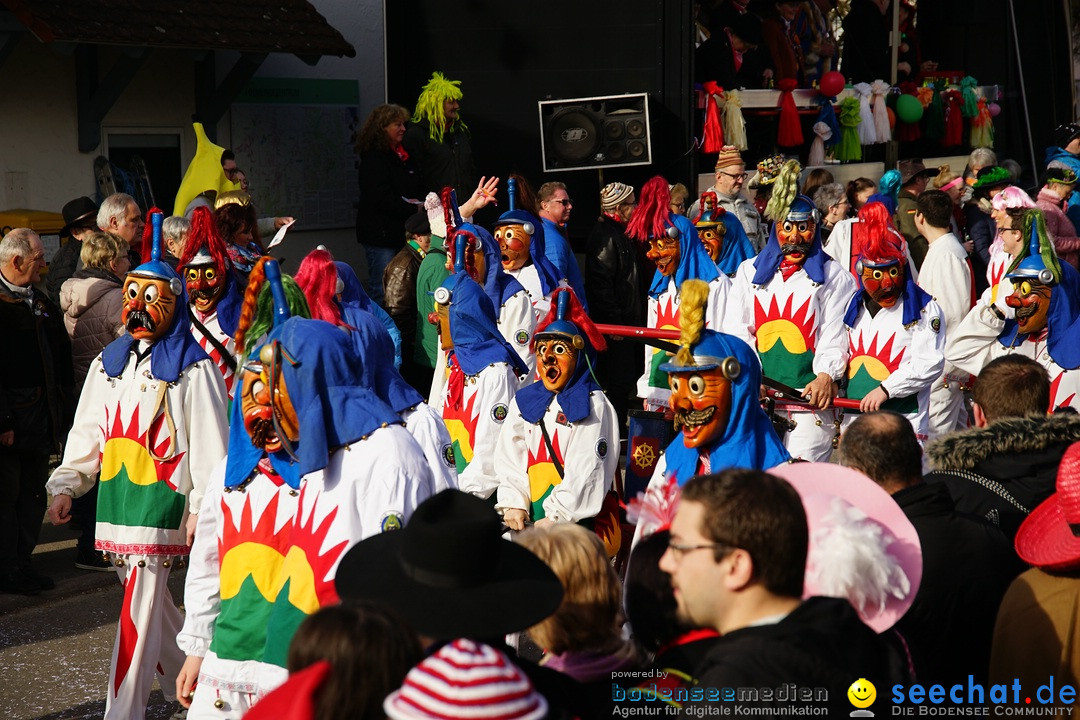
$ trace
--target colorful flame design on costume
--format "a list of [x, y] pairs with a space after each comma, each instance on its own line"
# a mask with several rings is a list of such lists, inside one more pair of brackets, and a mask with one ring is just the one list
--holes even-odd
[[816, 329], [816, 314], [810, 311], [811, 298], [807, 298], [800, 308], [792, 313], [794, 296], [789, 296], [782, 309], [773, 295], [766, 311], [758, 298], [754, 299], [754, 323], [757, 349], [762, 362], [763, 375], [796, 388], [801, 388], [815, 378], [812, 367], [815, 347]]
[[451, 439], [454, 453], [454, 458], [458, 473], [462, 473], [472, 460], [478, 416], [474, 407], [478, 393], [474, 392], [460, 409], [452, 408], [448, 402], [443, 408], [443, 418]]
[[[664, 297], [662, 302], [658, 301], [655, 329], [679, 329], [680, 307], [676, 302], [677, 296], [669, 293]], [[653, 348], [649, 366], [649, 387], [668, 389], [668, 377], [666, 373], [659, 370], [659, 366], [669, 361], [671, 355], [665, 351], [658, 348]]]
[[1050, 391], [1050, 406], [1049, 410], [1052, 411], [1058, 407], [1072, 407], [1077, 394], [1072, 393], [1059, 401], [1057, 397], [1065, 372], [1061, 371], [1051, 382]]
[[[867, 333], [860, 332], [857, 343], [852, 336], [849, 340], [851, 355], [848, 370], [849, 382], [847, 392], [848, 398], [861, 399], [876, 388], [894, 372], [898, 369], [906, 353], [906, 347], [898, 347], [894, 356], [893, 351], [896, 334], [890, 335], [884, 343], [879, 346], [880, 335], [875, 335], [867, 348], [865, 342]], [[918, 411], [917, 393], [903, 398], [889, 398], [881, 407], [904, 414], [910, 414]]]
[[[536, 454], [529, 448], [527, 460], [527, 472], [529, 477], [530, 491], [530, 498], [532, 505], [532, 517], [534, 521], [544, 518], [546, 514], [543, 507], [543, 502], [550, 494], [553, 489], [562, 482], [545, 442], [541, 438]], [[564, 455], [556, 428], [551, 433], [551, 440], [555, 455], [559, 462], [564, 465]]]
[[[120, 403], [112, 413], [105, 409], [105, 424], [100, 429], [105, 439], [100, 458], [100, 481], [97, 520], [116, 525], [176, 529], [180, 527], [186, 503], [186, 496], [178, 492], [178, 467], [186, 452], [174, 452], [163, 413], [153, 420], [145, 431], [140, 431], [139, 406], [135, 407], [126, 425], [122, 420]], [[154, 455], [166, 459], [157, 461], [146, 447], [152, 445]]]

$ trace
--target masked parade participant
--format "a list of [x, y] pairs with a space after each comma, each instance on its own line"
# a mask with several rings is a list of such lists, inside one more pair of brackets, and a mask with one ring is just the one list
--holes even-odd
[[507, 181], [510, 210], [501, 215], [495, 225], [494, 237], [499, 246], [501, 263], [505, 272], [520, 283], [528, 293], [537, 319], [546, 316], [551, 306], [551, 297], [556, 288], [568, 285], [545, 254], [544, 230], [540, 220], [529, 211], [516, 208], [516, 181], [512, 178]]
[[793, 456], [809, 461], [827, 461], [839, 432], [839, 414], [829, 406], [836, 393], [836, 384], [847, 370], [849, 350], [843, 319], [857, 288], [852, 275], [826, 255], [821, 246], [816, 207], [808, 197], [795, 195], [800, 170], [797, 160], [784, 163], [767, 209], [767, 216], [774, 221], [766, 246], [758, 256], [742, 263], [733, 284], [724, 329], [757, 349], [764, 376], [801, 390], [809, 404], [777, 403], [777, 411], [787, 416], [790, 428], [784, 443]]
[[124, 587], [124, 598], [110, 668], [105, 718], [143, 719], [156, 671], [168, 699], [184, 658], [174, 639], [183, 621], [166, 585], [175, 558], [189, 553], [188, 515], [199, 512], [207, 477], [225, 454], [227, 396], [220, 373], [189, 331], [185, 286], [173, 269], [161, 260], [161, 214], [154, 214], [152, 259], [135, 268], [126, 276], [121, 320], [128, 333], [109, 344], [90, 366], [63, 459], [46, 484], [53, 499], [49, 512], [53, 524], [68, 522], [72, 497], [86, 493], [95, 476], [100, 474], [95, 547], [109, 554]]
[[297, 625], [321, 607], [339, 602], [333, 582], [338, 564], [348, 548], [366, 537], [401, 528], [415, 507], [433, 492], [431, 475], [423, 455], [395, 413], [363, 385], [361, 372], [368, 359], [357, 356], [348, 334], [328, 323], [289, 316], [276, 260], [265, 263], [265, 273], [274, 297], [274, 320], [266, 341], [244, 362], [233, 407], [228, 456], [213, 471], [185, 585], [186, 619], [176, 641], [188, 656], [175, 687], [191, 718], [240, 718], [259, 698], [287, 679], [286, 655]]
[[[692, 279], [708, 282], [709, 293], [705, 326], [717, 328], [721, 325], [730, 284], [727, 276], [720, 272], [703, 245], [693, 224], [687, 218], [670, 212], [670, 192], [664, 177], [656, 176], [645, 183], [636, 209], [627, 227], [628, 236], [648, 246], [646, 256], [657, 265], [648, 293], [647, 327], [658, 329], [678, 329], [680, 316], [680, 289], [685, 281]], [[643, 399], [647, 410], [661, 410], [667, 407], [670, 394], [665, 373], [659, 368], [669, 357], [661, 348], [645, 347], [645, 371], [638, 381], [638, 396]]]
[[709, 255], [720, 271], [729, 277], [733, 277], [741, 263], [757, 254], [737, 217], [718, 205], [716, 193], [707, 191], [701, 195], [699, 203], [701, 211], [694, 220], [699, 237]]
[[1046, 231], [1042, 211], [1030, 209], [1023, 214], [1023, 235], [1028, 245], [1013, 262], [1004, 277], [1012, 283], [1012, 293], [1006, 299], [1007, 306], [1014, 310], [1015, 319], [1007, 319], [997, 304], [981, 299], [949, 338], [946, 347], [946, 360], [962, 370], [976, 375], [991, 360], [1007, 354], [1018, 353], [1035, 360], [1046, 368], [1051, 380], [1049, 411], [1061, 407], [1079, 407], [1080, 373], [1071, 372], [1080, 366], [1080, 344], [1077, 333], [1080, 316], [1080, 274], [1070, 265], [1060, 262], [1053, 248], [1052, 240]]
[[239, 313], [243, 298], [239, 280], [232, 269], [225, 242], [217, 229], [212, 212], [203, 206], [194, 210], [187, 241], [179, 261], [179, 271], [186, 284], [192, 333], [200, 345], [217, 365], [222, 375], [230, 399], [233, 394], [236, 369], [234, 337], [239, 320]]
[[335, 325], [347, 333], [358, 356], [363, 359], [362, 384], [398, 414], [428, 460], [434, 477], [436, 491], [457, 486], [457, 470], [454, 463], [450, 437], [441, 416], [425, 402], [418, 392], [408, 385], [393, 364], [394, 347], [391, 338], [379, 320], [371, 313], [359, 308], [357, 304], [342, 300], [350, 287], [360, 288], [360, 281], [348, 263], [333, 260], [331, 253], [320, 246], [302, 260], [297, 274], [298, 282], [305, 292], [312, 317]]
[[521, 389], [510, 403], [507, 422], [503, 424], [495, 450], [494, 471], [498, 490], [496, 506], [511, 529], [522, 530], [529, 521], [539, 525], [592, 519], [597, 515], [610, 488], [618, 462], [619, 434], [615, 410], [591, 374], [596, 352], [605, 350], [604, 340], [569, 288], [555, 291], [556, 306], [539, 327], [535, 342], [540, 381]]
[[490, 497], [497, 487], [493, 466], [494, 451], [500, 429], [508, 414], [509, 405], [527, 368], [515, 351], [499, 333], [491, 300], [464, 270], [464, 237], [458, 236], [457, 270], [435, 291], [436, 313], [442, 349], [446, 353], [448, 373], [441, 395], [441, 412], [452, 442], [453, 456], [459, 473], [458, 486], [463, 490], [485, 498]]
[[[893, 226], [886, 206], [876, 202], [865, 205], [859, 212], [860, 221], [852, 229], [855, 246], [861, 248], [856, 264], [862, 290], [850, 302], [844, 320], [848, 333], [850, 351], [847, 397], [860, 400], [860, 412], [892, 410], [908, 418], [921, 444], [928, 439], [930, 393], [934, 381], [941, 376], [944, 365], [945, 330], [942, 310], [933, 299], [914, 282], [904, 249], [904, 239]], [[845, 426], [854, 420], [857, 414], [848, 414], [843, 421]]]

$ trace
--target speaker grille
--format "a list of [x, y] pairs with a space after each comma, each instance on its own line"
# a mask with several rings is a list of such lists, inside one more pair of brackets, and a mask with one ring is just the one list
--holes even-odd
[[594, 154], [600, 142], [600, 123], [591, 113], [579, 108], [566, 110], [553, 116], [550, 133], [550, 143], [552, 151], [557, 158], [570, 162], [580, 162]]

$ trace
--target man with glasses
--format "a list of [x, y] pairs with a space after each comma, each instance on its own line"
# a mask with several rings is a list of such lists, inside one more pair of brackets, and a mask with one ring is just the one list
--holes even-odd
[[46, 265], [42, 240], [33, 230], [17, 227], [0, 240], [0, 322], [8, 347], [0, 356], [0, 592], [34, 595], [54, 587], [53, 580], [36, 572], [29, 563], [41, 529], [43, 512], [46, 506], [45, 489], [50, 454], [58, 453], [67, 431], [74, 402], [72, 354], [62, 314], [45, 295], [34, 287]]
[[588, 310], [583, 280], [580, 269], [569, 241], [567, 225], [573, 205], [564, 183], [555, 181], [544, 183], [539, 189], [537, 194], [546, 245], [544, 253], [572, 288]]
[[[746, 165], [738, 149], [733, 146], [724, 146], [719, 153], [715, 169], [716, 183], [709, 189], [716, 194], [719, 207], [735, 215], [742, 225], [754, 248], [755, 253], [760, 252], [767, 239], [767, 227], [761, 220], [760, 214], [751, 202], [740, 193], [747, 178]], [[692, 205], [688, 213], [688, 217], [698, 217], [701, 209], [699, 200]]]
[[[763, 707], [816, 706], [846, 713], [851, 709], [845, 692], [855, 679], [866, 678], [880, 688], [898, 681], [894, 654], [858, 616], [847, 600], [822, 597], [802, 599], [808, 549], [807, 517], [798, 493], [785, 480], [758, 470], [733, 469], [692, 479], [683, 486], [667, 550], [660, 560], [660, 569], [670, 575], [680, 620], [692, 626], [714, 629], [722, 634], [699, 668], [700, 706], [722, 698], [708, 695], [724, 688], [758, 689], [750, 698], [738, 698], [743, 706]], [[762, 693], [792, 683], [817, 695], [808, 701], [799, 693], [785, 700], [777, 693]], [[824, 699], [816, 689], [825, 689]]]

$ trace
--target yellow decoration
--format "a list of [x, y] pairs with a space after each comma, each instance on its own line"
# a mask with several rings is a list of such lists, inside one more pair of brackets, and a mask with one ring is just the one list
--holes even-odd
[[183, 215], [189, 203], [206, 190], [213, 190], [218, 193], [241, 190], [240, 184], [231, 182], [226, 176], [221, 166], [221, 156], [225, 149], [209, 140], [201, 123], [193, 123], [197, 143], [196, 152], [185, 173], [174, 202], [173, 215]]

